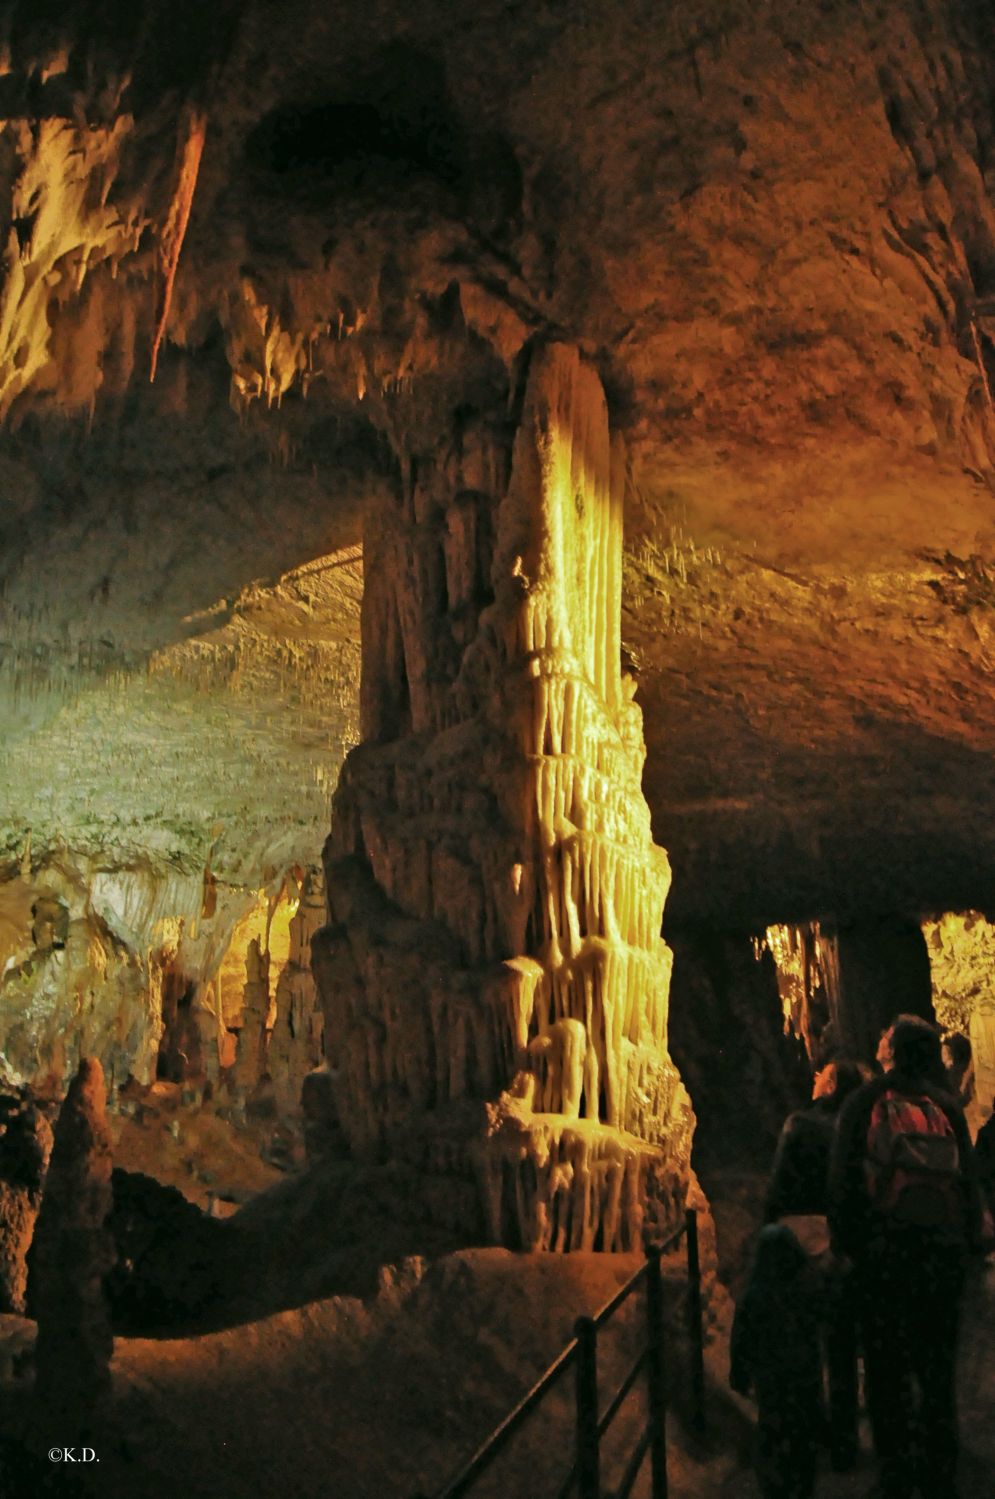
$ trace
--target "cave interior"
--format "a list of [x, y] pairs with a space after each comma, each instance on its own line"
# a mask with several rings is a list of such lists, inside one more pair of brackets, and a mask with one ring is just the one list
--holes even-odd
[[[21, 1493], [49, 1493], [53, 1412], [102, 1454], [101, 1493], [256, 1495], [278, 1473], [357, 1499], [435, 1489], [567, 1340], [573, 1317], [606, 1299], [692, 1200], [707, 1220], [714, 1361], [779, 1130], [832, 1054], [873, 1064], [880, 1032], [902, 1011], [971, 1042], [973, 1130], [990, 1117], [995, 1090], [995, 580], [995, 17], [984, 0], [696, 0], [691, 4], [377, 0], [367, 7], [266, 0], [39, 0], [0, 4], [0, 1371], [14, 1416], [0, 1420], [0, 1464], [27, 1463]], [[733, 1494], [713, 1455], [681, 1458], [680, 1494]], [[537, 1499], [552, 1459], [537, 1440], [502, 1492]], [[320, 1396], [329, 1378], [344, 1395], [332, 1416]]]

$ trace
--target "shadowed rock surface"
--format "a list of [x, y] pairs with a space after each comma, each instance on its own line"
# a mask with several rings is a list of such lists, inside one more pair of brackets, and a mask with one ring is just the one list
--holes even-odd
[[72, 1082], [59, 1115], [31, 1254], [30, 1305], [39, 1329], [35, 1352], [35, 1391], [40, 1408], [66, 1423], [70, 1430], [81, 1430], [109, 1393], [113, 1339], [103, 1281], [114, 1262], [113, 1243], [106, 1225], [111, 1206], [112, 1149], [106, 1125], [104, 1080], [98, 1061], [84, 1058]]
[[53, 1141], [51, 1126], [37, 1107], [24, 1095], [1, 1095], [0, 1100], [0, 1311], [24, 1314], [27, 1285], [27, 1255], [32, 1239]]

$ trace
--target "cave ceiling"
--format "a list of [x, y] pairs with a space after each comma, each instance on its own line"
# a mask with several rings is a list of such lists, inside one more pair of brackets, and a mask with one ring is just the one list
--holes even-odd
[[674, 917], [748, 924], [820, 911], [995, 906], [995, 703], [995, 17], [982, 0], [769, 0], [420, 3], [34, 4], [0, 7], [0, 244], [0, 858], [23, 863], [25, 848], [109, 866], [166, 860], [248, 881], [319, 848], [336, 769], [355, 735], [363, 498], [436, 449], [470, 412], [503, 422], [531, 339], [575, 340], [599, 369], [629, 452], [623, 636], [639, 667], [648, 749], [645, 783], [657, 838], [672, 855]]

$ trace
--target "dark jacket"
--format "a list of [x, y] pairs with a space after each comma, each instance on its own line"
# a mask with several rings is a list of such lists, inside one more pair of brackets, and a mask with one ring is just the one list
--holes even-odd
[[979, 1177], [983, 1187], [990, 1192], [995, 1188], [995, 1115], [994, 1113], [978, 1132], [975, 1143], [975, 1155]]
[[955, 1099], [935, 1082], [893, 1071], [862, 1086], [847, 1101], [840, 1114], [830, 1167], [829, 1216], [833, 1247], [836, 1253], [858, 1259], [873, 1243], [889, 1237], [914, 1237], [920, 1231], [888, 1224], [872, 1206], [866, 1175], [869, 1127], [875, 1103], [887, 1091], [930, 1098], [945, 1113], [952, 1126], [957, 1143], [961, 1180], [961, 1213], [941, 1230], [928, 1230], [929, 1241], [974, 1249], [981, 1247], [981, 1203], [974, 1153], [965, 1117]]
[[826, 1215], [828, 1208], [828, 1177], [838, 1111], [833, 1097], [816, 1100], [808, 1109], [791, 1114], [783, 1126], [773, 1164], [765, 1205], [765, 1218], [768, 1223], [787, 1215]]
[[735, 1313], [730, 1349], [730, 1384], [741, 1393], [754, 1390], [761, 1413], [783, 1411], [786, 1401], [811, 1416], [817, 1411], [821, 1381], [821, 1359], [818, 1333], [821, 1310], [821, 1282], [795, 1236], [783, 1225], [768, 1225], [759, 1234], [749, 1283]]

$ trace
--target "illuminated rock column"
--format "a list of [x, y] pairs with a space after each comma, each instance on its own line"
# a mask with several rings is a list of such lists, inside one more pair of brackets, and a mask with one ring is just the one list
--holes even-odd
[[627, 1248], [678, 1212], [686, 1181], [693, 1116], [666, 1046], [670, 955], [659, 933], [670, 874], [665, 852], [653, 844], [641, 779], [645, 749], [633, 682], [619, 670], [624, 446], [611, 436], [600, 379], [572, 348], [556, 344], [534, 353], [516, 434], [465, 427], [445, 451], [411, 466], [403, 498], [370, 514], [366, 534], [361, 745], [346, 760], [325, 853], [330, 921], [311, 948], [325, 1008], [326, 1046], [342, 1128], [358, 1156], [408, 1161], [425, 1175], [425, 1202], [457, 1226], [482, 1225], [492, 1240], [532, 1248]]

